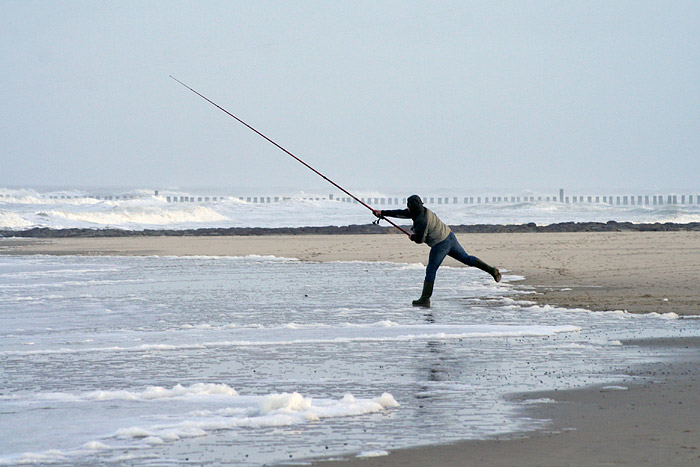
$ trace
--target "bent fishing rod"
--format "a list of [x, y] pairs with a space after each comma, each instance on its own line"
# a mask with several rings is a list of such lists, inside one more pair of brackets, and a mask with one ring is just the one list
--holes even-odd
[[[211, 104], [251, 130], [305, 166], [359, 203], [370, 210], [374, 213], [374, 209], [360, 199], [355, 196], [299, 158], [264, 134], [259, 131], [227, 110], [171, 75], [168, 76]], [[388, 222], [394, 227], [410, 237], [412, 235], [389, 219], [381, 217]]]

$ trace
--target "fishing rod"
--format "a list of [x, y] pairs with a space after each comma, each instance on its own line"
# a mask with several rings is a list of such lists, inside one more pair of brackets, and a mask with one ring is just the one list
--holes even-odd
[[[305, 166], [343, 192], [374, 213], [374, 209], [360, 199], [355, 196], [299, 158], [264, 134], [259, 131], [227, 110], [206, 97], [173, 76], [168, 76], [197, 95], [222, 111], [260, 136]], [[381, 217], [394, 227], [410, 237], [411, 234], [387, 218]]]

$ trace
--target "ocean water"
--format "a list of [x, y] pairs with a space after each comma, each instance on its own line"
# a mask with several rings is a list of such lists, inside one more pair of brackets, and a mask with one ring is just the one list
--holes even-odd
[[627, 365], [673, 357], [645, 347], [620, 344], [625, 338], [700, 335], [700, 320], [680, 319], [674, 314], [631, 315], [621, 311], [593, 312], [537, 306], [523, 301], [513, 282], [519, 278], [506, 273], [500, 285], [475, 268], [440, 268], [431, 310], [412, 308], [409, 301], [419, 295], [424, 271], [422, 265], [355, 262], [314, 263], [274, 257], [93, 257], [5, 256], [0, 259], [0, 464], [26, 463], [85, 465], [104, 463], [156, 465], [208, 462], [254, 465], [335, 455], [378, 456], [393, 448], [483, 438], [546, 426], [548, 421], [525, 418], [521, 406], [504, 398], [509, 392], [578, 387], [595, 383], [618, 384]]
[[[273, 227], [340, 226], [371, 223], [375, 218], [368, 209], [358, 204], [340, 202], [328, 199], [328, 194], [298, 192], [275, 192], [265, 197], [279, 196], [280, 202], [256, 203], [239, 200], [237, 192], [224, 193], [215, 190], [195, 192], [166, 190], [155, 196], [152, 190], [137, 189], [118, 193], [120, 199], [104, 200], [104, 193], [93, 190], [48, 190], [0, 188], [0, 230], [21, 230], [37, 227], [65, 228], [174, 229], [242, 227]], [[542, 225], [563, 222], [605, 222], [612, 220], [640, 223], [667, 222], [700, 222], [700, 206], [697, 202], [697, 195], [675, 195], [679, 203], [684, 199], [684, 204], [667, 204], [667, 195], [662, 205], [612, 205], [608, 203], [561, 203], [552, 201], [504, 202], [493, 204], [463, 204], [461, 195], [458, 204], [436, 204], [437, 197], [425, 196], [426, 205], [432, 209], [448, 224], [519, 224], [533, 222]], [[377, 199], [399, 198], [399, 204], [408, 193], [357, 192], [357, 196], [373, 199], [369, 204], [381, 209], [393, 209], [401, 206], [376, 204]], [[167, 196], [202, 198], [217, 196], [217, 201], [202, 202], [168, 203]], [[102, 196], [99, 200], [88, 196]], [[694, 204], [687, 203], [691, 196]], [[123, 199], [125, 195], [135, 198]]]

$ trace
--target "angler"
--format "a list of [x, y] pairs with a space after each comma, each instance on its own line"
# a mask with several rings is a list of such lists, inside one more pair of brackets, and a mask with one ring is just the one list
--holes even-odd
[[[264, 134], [238, 117], [192, 88], [171, 75], [172, 79], [237, 121], [309, 169], [371, 211], [380, 219], [384, 219], [415, 242], [428, 244], [431, 248], [422, 295], [418, 300], [413, 301], [414, 306], [429, 307], [436, 273], [446, 254], [465, 264], [481, 269], [492, 275], [498, 283], [502, 277], [498, 269], [488, 265], [479, 259], [466, 253], [448, 226], [441, 221], [433, 212], [424, 207], [420, 197], [413, 195], [408, 200], [408, 210], [376, 210], [292, 153]], [[385, 217], [411, 218], [413, 222], [413, 235], [392, 221]]]
[[412, 233], [409, 238], [416, 243], [425, 243], [431, 247], [422, 293], [419, 299], [412, 301], [413, 306], [430, 307], [430, 302], [437, 270], [447, 255], [467, 265], [483, 270], [492, 276], [496, 282], [500, 282], [501, 274], [498, 269], [487, 264], [478, 258], [468, 254], [460, 244], [451, 229], [430, 210], [423, 205], [421, 198], [417, 195], [411, 195], [407, 201], [407, 209], [391, 210], [372, 210], [375, 216], [382, 219], [389, 217], [412, 219], [413, 223]]

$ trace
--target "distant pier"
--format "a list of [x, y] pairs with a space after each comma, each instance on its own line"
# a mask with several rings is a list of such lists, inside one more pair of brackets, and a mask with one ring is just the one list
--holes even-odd
[[[426, 205], [471, 205], [512, 204], [544, 202], [567, 204], [599, 204], [617, 206], [651, 206], [674, 205], [700, 205], [700, 194], [687, 192], [644, 194], [568, 194], [563, 189], [559, 189], [557, 194], [532, 196], [495, 194], [426, 195], [421, 197]], [[233, 200], [254, 204], [264, 204], [284, 202], [292, 200], [323, 201], [331, 201], [343, 203], [359, 203], [349, 196], [338, 196], [331, 194], [324, 196], [308, 196], [304, 195], [286, 196], [247, 195], [243, 196], [208, 196], [172, 193], [160, 194], [157, 189], [153, 195], [127, 193], [123, 194], [106, 193], [91, 195], [47, 195], [42, 197], [53, 200], [74, 199], [91, 199], [103, 201], [136, 200], [157, 197], [168, 203], [216, 203], [227, 200]], [[362, 202], [374, 206], [405, 206], [407, 199], [403, 197], [358, 197]], [[9, 195], [0, 194], [0, 198], [13, 198]]]

